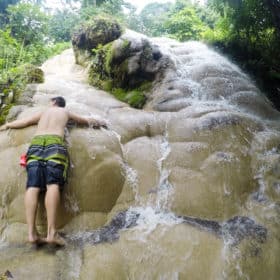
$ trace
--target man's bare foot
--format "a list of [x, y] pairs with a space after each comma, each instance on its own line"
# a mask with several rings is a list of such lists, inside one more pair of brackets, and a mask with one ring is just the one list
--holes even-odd
[[40, 245], [46, 243], [46, 241], [38, 235], [30, 235], [28, 239], [29, 243], [37, 245]]
[[48, 237], [44, 239], [45, 242], [51, 245], [56, 245], [54, 246], [62, 247], [66, 245], [66, 243], [64, 239], [57, 234], [56, 234], [52, 237]]

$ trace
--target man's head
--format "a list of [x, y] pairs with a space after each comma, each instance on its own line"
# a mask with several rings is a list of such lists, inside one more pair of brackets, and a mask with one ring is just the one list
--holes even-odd
[[65, 107], [66, 103], [65, 99], [63, 97], [59, 96], [57, 97], [55, 97], [51, 98], [52, 104], [59, 107]]

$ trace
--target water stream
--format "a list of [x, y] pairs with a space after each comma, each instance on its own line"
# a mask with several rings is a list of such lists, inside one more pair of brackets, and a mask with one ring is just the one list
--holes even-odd
[[[71, 158], [71, 170], [69, 186], [64, 196], [64, 207], [60, 218], [61, 230], [69, 243], [68, 248], [52, 253], [59, 265], [53, 264], [49, 252], [43, 251], [37, 261], [39, 266], [46, 261], [56, 277], [43, 279], [113, 279], [110, 270], [119, 279], [260, 279], [266, 274], [268, 279], [279, 279], [279, 268], [270, 258], [279, 258], [280, 188], [280, 115], [244, 73], [226, 59], [201, 43], [193, 42], [181, 44], [171, 40], [153, 39], [153, 44], [157, 44], [164, 55], [169, 57], [172, 63], [161, 79], [155, 83], [147, 110], [135, 110], [116, 100], [109, 94], [91, 87], [85, 83], [85, 70], [75, 64], [72, 50], [67, 50], [61, 55], [47, 61], [42, 67], [45, 74], [45, 83], [37, 86], [32, 106], [25, 108], [20, 116], [24, 116], [46, 105], [51, 96], [65, 95], [69, 109], [79, 114], [108, 120], [109, 129], [97, 130], [80, 128], [70, 124], [67, 137]], [[8, 163], [2, 167], [4, 176], [0, 179], [0, 259], [0, 273], [7, 266], [15, 275], [28, 275], [26, 264], [14, 263], [11, 256], [23, 249], [19, 246], [14, 248], [11, 237], [25, 234], [24, 216], [18, 206], [23, 197], [25, 173], [14, 164], [18, 156], [27, 146], [32, 136], [32, 129], [0, 134], [1, 151], [0, 160]], [[35, 261], [36, 252], [24, 249]], [[16, 169], [16, 180], [6, 170]], [[157, 111], [150, 111], [151, 106]]]

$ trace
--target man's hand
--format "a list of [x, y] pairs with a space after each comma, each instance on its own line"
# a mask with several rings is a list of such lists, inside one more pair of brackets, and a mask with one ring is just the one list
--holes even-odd
[[107, 130], [108, 126], [106, 121], [99, 121], [100, 128], [101, 127], [106, 128]]
[[92, 119], [90, 121], [89, 119], [90, 126], [92, 126], [94, 128], [98, 128], [102, 127], [104, 128], [108, 128], [107, 125], [108, 124], [104, 121]]
[[68, 112], [69, 116], [69, 120], [72, 120], [78, 124], [84, 125], [88, 125], [90, 127], [94, 128], [98, 128], [102, 127], [104, 128], [108, 128], [107, 123], [105, 121], [99, 120], [94, 119], [96, 118], [88, 117], [83, 117], [71, 112]]
[[4, 130], [8, 129], [8, 128], [7, 124], [3, 124], [5, 125], [0, 126], [0, 131], [4, 131]]

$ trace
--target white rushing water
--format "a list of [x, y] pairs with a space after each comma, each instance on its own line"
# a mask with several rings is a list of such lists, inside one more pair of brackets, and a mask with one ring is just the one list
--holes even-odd
[[[84, 157], [81, 162], [87, 161], [97, 168], [90, 170], [91, 165], [80, 170], [84, 172], [64, 198], [66, 213], [74, 217], [69, 232], [70, 240], [85, 240], [99, 249], [99, 243], [112, 242], [104, 247], [104, 263], [108, 257], [105, 253], [113, 247], [112, 260], [114, 255], [123, 254], [125, 271], [136, 271], [129, 279], [148, 279], [153, 270], [141, 271], [136, 264], [128, 265], [135, 243], [146, 249], [138, 252], [135, 248], [136, 260], [156, 266], [159, 271], [155, 279], [185, 279], [185, 274], [179, 274], [188, 266], [199, 267], [199, 257], [210, 267], [216, 256], [221, 257], [221, 273], [217, 279], [253, 279], [250, 264], [246, 267], [247, 261], [255, 251], [261, 256], [262, 247], [248, 227], [261, 224], [268, 232], [269, 245], [276, 244], [279, 228], [279, 209], [280, 179], [279, 174], [280, 117], [265, 97], [241, 70], [229, 61], [203, 44], [196, 42], [180, 43], [167, 39], [152, 39], [152, 43], [158, 45], [163, 55], [170, 58], [169, 64], [161, 79], [154, 82], [148, 110], [133, 110], [109, 94], [91, 87], [85, 83], [85, 70], [75, 64], [72, 50], [67, 50], [62, 55], [47, 61], [43, 66], [46, 82], [37, 86], [33, 107], [46, 105], [50, 97], [61, 95], [66, 96], [68, 109], [82, 115], [107, 120], [110, 129], [93, 133], [92, 129], [68, 134], [69, 149]], [[92, 254], [88, 246], [85, 252], [75, 244], [55, 256], [64, 264], [61, 269], [66, 274], [59, 279], [79, 279], [85, 263], [90, 261], [84, 257]], [[0, 219], [6, 223], [0, 223], [1, 240], [6, 238], [6, 230], [9, 226], [9, 207], [16, 191], [6, 184], [0, 199]], [[112, 184], [109, 188], [94, 181], [103, 179], [107, 184], [122, 176], [123, 185], [112, 205], [95, 199], [109, 199], [119, 186]], [[121, 219], [111, 226], [110, 222], [119, 210], [126, 211], [124, 226]], [[219, 256], [213, 254], [213, 260], [206, 259], [210, 255], [220, 241], [222, 245]], [[241, 219], [230, 224], [229, 220], [236, 216], [250, 217], [249, 223]], [[84, 187], [89, 195], [82, 196], [80, 186], [86, 177], [87, 181]], [[124, 237], [127, 247], [118, 247], [117, 239]], [[72, 161], [71, 166], [74, 175], [80, 165]], [[102, 234], [114, 235], [112, 239], [103, 239]], [[82, 220], [90, 212], [92, 220]], [[169, 258], [170, 266], [160, 264]], [[112, 168], [107, 174], [102, 165]], [[11, 143], [19, 146], [16, 136]], [[178, 227], [182, 224], [186, 225], [187, 230]], [[22, 182], [18, 181], [15, 188], [19, 188]], [[168, 234], [179, 240], [168, 239]], [[112, 234], [110, 226], [117, 228]], [[105, 165], [113, 160], [115, 165]], [[190, 218], [188, 224], [183, 216]], [[75, 222], [79, 227], [75, 233]], [[175, 235], [170, 229], [178, 230]], [[28, 114], [35, 108], [28, 108]], [[107, 160], [104, 165], [102, 156]], [[121, 176], [115, 175], [120, 170]], [[95, 192], [88, 191], [95, 187]], [[76, 217], [83, 217], [77, 222]], [[252, 236], [245, 236], [248, 231]], [[146, 152], [145, 144], [149, 145]], [[90, 203], [91, 199], [97, 203]]]

